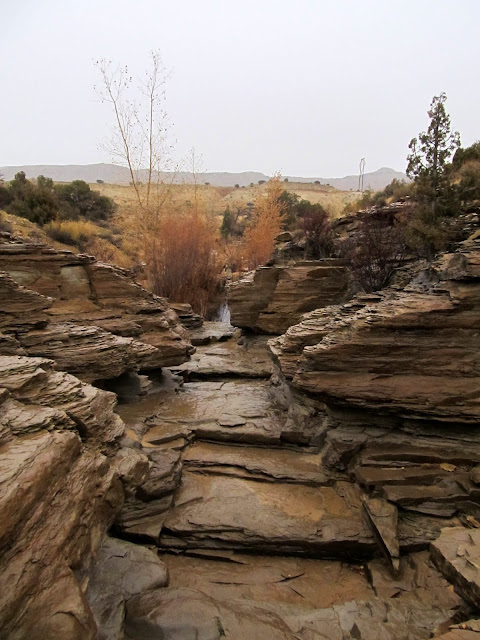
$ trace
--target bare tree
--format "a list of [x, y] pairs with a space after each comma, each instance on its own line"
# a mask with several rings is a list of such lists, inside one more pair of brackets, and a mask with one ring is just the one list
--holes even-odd
[[168, 142], [168, 120], [165, 108], [165, 86], [168, 75], [158, 52], [152, 52], [150, 69], [141, 82], [135, 82], [127, 67], [114, 67], [111, 62], [101, 60], [96, 63], [102, 82], [97, 91], [103, 100], [112, 106], [115, 124], [112, 137], [106, 147], [115, 161], [129, 168], [131, 186], [135, 194], [135, 206], [126, 210], [120, 222], [124, 232], [124, 244], [145, 266], [150, 285], [154, 292], [180, 302], [190, 302], [198, 312], [206, 312], [217, 285], [217, 264], [215, 250], [215, 231], [201, 201], [197, 175], [199, 159], [193, 149], [189, 156], [194, 178], [193, 203], [176, 199], [172, 186], [176, 172], [172, 172], [169, 180], [163, 180], [166, 171], [172, 169], [171, 148]]
[[[128, 168], [139, 206], [148, 208], [151, 204], [153, 185], [160, 181], [161, 174], [172, 166], [170, 155], [171, 147], [168, 142], [168, 119], [165, 107], [165, 86], [169, 76], [158, 52], [152, 51], [151, 56], [151, 67], [142, 80], [136, 81], [130, 74], [128, 67], [114, 66], [111, 61], [102, 59], [95, 62], [101, 77], [101, 84], [95, 88], [102, 101], [112, 105], [115, 121], [111, 139], [105, 144], [105, 148], [116, 162]], [[144, 182], [146, 189], [141, 188]]]

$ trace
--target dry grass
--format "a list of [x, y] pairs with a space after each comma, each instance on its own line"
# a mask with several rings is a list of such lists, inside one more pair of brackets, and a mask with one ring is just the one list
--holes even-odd
[[[243, 188], [225, 187], [217, 187], [209, 185], [199, 185], [197, 191], [205, 208], [210, 212], [218, 216], [218, 224], [221, 225], [221, 217], [226, 207], [245, 206], [250, 202], [254, 202], [260, 194], [264, 192], [267, 187], [268, 183]], [[301, 198], [314, 203], [320, 203], [333, 218], [340, 217], [346, 205], [359, 197], [359, 192], [349, 191], [339, 191], [326, 185], [317, 185], [310, 183], [281, 182], [282, 189], [295, 193]], [[120, 213], [124, 212], [134, 205], [135, 197], [134, 191], [129, 185], [91, 184], [91, 188], [97, 190], [103, 195], [109, 196], [118, 204]], [[170, 187], [173, 201], [179, 204], [188, 200], [193, 201], [194, 185], [175, 184]], [[161, 185], [160, 189], [165, 189]]]

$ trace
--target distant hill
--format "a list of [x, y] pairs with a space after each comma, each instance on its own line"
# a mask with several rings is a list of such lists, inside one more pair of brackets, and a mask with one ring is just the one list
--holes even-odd
[[[7, 180], [11, 180], [17, 172], [24, 171], [28, 178], [35, 178], [40, 175], [52, 178], [56, 182], [70, 182], [77, 179], [92, 183], [98, 180], [111, 184], [128, 184], [130, 180], [130, 175], [127, 168], [111, 164], [102, 163], [86, 165], [40, 165], [10, 166], [0, 167], [0, 174]], [[248, 186], [252, 183], [256, 184], [261, 180], [268, 180], [269, 176], [259, 172], [243, 172], [239, 173], [219, 172], [209, 172], [200, 174], [200, 182], [208, 182], [214, 186], [233, 186], [237, 183], [241, 186]], [[358, 175], [351, 175], [340, 178], [304, 177], [286, 176], [290, 182], [311, 183], [318, 181], [344, 191], [357, 190], [358, 186]], [[373, 190], [383, 189], [394, 178], [407, 180], [406, 174], [385, 167], [364, 175], [364, 186]], [[179, 172], [175, 174], [167, 172], [160, 175], [166, 182], [172, 179], [176, 183], [192, 183], [192, 174], [188, 172]], [[139, 172], [140, 180], [145, 179], [147, 173]]]

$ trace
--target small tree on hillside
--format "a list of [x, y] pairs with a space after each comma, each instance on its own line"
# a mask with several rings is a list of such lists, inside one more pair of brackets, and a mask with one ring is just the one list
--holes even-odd
[[406, 244], [403, 230], [395, 219], [382, 215], [369, 214], [362, 219], [356, 240], [347, 240], [341, 248], [340, 253], [349, 260], [351, 269], [357, 285], [367, 292], [373, 292], [381, 289], [389, 283], [396, 269], [401, 265], [406, 253]]
[[439, 205], [446, 197], [446, 191], [448, 187], [447, 164], [452, 155], [460, 145], [460, 133], [451, 131], [450, 118], [445, 109], [446, 94], [441, 92], [440, 96], [434, 96], [428, 113], [430, 123], [427, 131], [419, 134], [418, 138], [413, 138], [409, 145], [411, 152], [408, 156], [407, 175], [414, 180], [417, 186], [418, 196], [430, 203], [433, 219], [439, 214]]

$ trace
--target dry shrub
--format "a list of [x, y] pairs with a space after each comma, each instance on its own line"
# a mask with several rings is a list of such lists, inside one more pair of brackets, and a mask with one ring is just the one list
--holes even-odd
[[105, 231], [90, 221], [53, 221], [43, 226], [43, 229], [48, 236], [55, 240], [64, 244], [73, 246], [84, 249], [88, 241], [100, 233]]
[[234, 273], [241, 272], [246, 269], [245, 246], [243, 242], [238, 240], [227, 240], [219, 245], [219, 251], [223, 264]]
[[146, 260], [147, 271], [152, 288], [155, 293], [166, 297], [173, 301], [188, 302], [199, 314], [206, 315], [209, 305], [217, 290], [220, 267], [215, 249], [216, 235], [213, 225], [206, 215], [194, 209], [166, 212], [159, 222], [158, 234], [149, 242]]
[[0, 211], [0, 232], [9, 232], [9, 233], [13, 232], [13, 228], [10, 222], [8, 221], [4, 212]]
[[306, 241], [306, 248], [308, 257], [315, 259], [326, 258], [333, 254], [334, 244], [332, 231], [330, 217], [326, 210], [319, 204], [313, 204], [302, 201], [299, 205], [299, 215], [302, 220], [302, 226]]
[[362, 220], [357, 237], [345, 241], [341, 248], [341, 254], [349, 260], [354, 279], [358, 286], [367, 292], [379, 291], [389, 283], [395, 271], [402, 263], [406, 254], [406, 244], [403, 226], [395, 222], [394, 218], [378, 215], [369, 215]]
[[255, 268], [259, 265], [268, 261], [272, 254], [274, 247], [275, 238], [282, 230], [283, 221], [284, 205], [281, 200], [281, 195], [283, 191], [283, 187], [278, 176], [269, 181], [264, 192], [258, 195], [255, 201], [254, 210], [252, 219], [245, 232], [245, 257], [249, 268]]
[[217, 239], [216, 222], [207, 214], [207, 208], [200, 196], [200, 191], [191, 194], [190, 203], [179, 203], [168, 186], [155, 190], [155, 196], [148, 206], [132, 207], [115, 221], [124, 231], [122, 248], [137, 264], [143, 263], [148, 280], [148, 284], [154, 293], [166, 297], [171, 301], [190, 303], [196, 312], [205, 315], [217, 292], [219, 277], [222, 265], [217, 252]]

